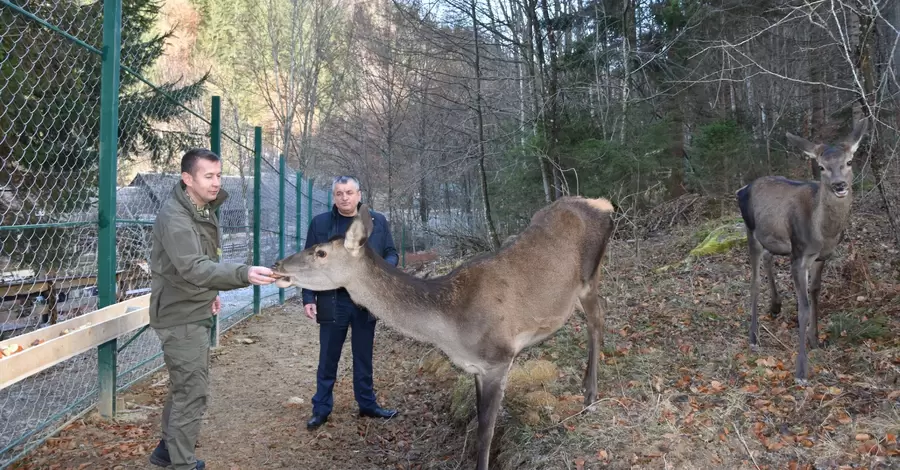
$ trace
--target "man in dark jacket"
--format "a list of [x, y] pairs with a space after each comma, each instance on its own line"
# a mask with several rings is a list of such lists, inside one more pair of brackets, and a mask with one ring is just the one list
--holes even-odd
[[[311, 319], [316, 319], [320, 326], [320, 350], [317, 377], [317, 392], [312, 399], [313, 415], [307, 423], [307, 429], [312, 430], [325, 423], [333, 407], [333, 389], [337, 374], [338, 364], [348, 328], [352, 328], [351, 345], [353, 361], [353, 385], [360, 416], [391, 418], [397, 414], [396, 410], [384, 409], [378, 406], [373, 388], [373, 348], [376, 320], [368, 311], [356, 305], [344, 288], [327, 291], [314, 291], [303, 289], [302, 294], [306, 315]], [[334, 205], [329, 212], [322, 213], [313, 218], [308, 229], [305, 248], [325, 242], [336, 236], [343, 236], [357, 213], [361, 198], [359, 180], [348, 176], [335, 177], [332, 187]], [[370, 211], [374, 228], [366, 243], [390, 264], [397, 266], [398, 257], [386, 218], [378, 212]]]
[[181, 161], [182, 179], [173, 188], [169, 198], [160, 209], [153, 226], [150, 264], [152, 272], [149, 323], [160, 339], [165, 363], [170, 379], [170, 389], [162, 414], [161, 430], [162, 438], [149, 458], [152, 464], [165, 467], [171, 466], [178, 470], [205, 469], [204, 461], [195, 459], [194, 451], [207, 401], [210, 339], [211, 328], [221, 307], [218, 291], [273, 283], [272, 272], [269, 268], [220, 262], [220, 228], [216, 210], [229, 196], [221, 187], [221, 161], [217, 155], [206, 149], [194, 149], [186, 152]]

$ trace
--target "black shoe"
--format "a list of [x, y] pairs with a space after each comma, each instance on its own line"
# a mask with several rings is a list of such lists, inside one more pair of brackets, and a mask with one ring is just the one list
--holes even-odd
[[167, 467], [171, 465], [170, 456], [166, 444], [164, 440], [160, 440], [157, 446], [148, 458], [151, 464], [162, 467]]
[[328, 421], [328, 415], [322, 415], [314, 414], [311, 419], [306, 422], [307, 430], [313, 430], [319, 427], [324, 424]]
[[385, 409], [380, 407], [376, 407], [375, 409], [366, 410], [360, 409], [359, 415], [363, 417], [367, 417], [389, 419], [394, 417], [400, 413], [396, 410]]
[[[171, 466], [170, 456], [166, 444], [164, 440], [160, 440], [157, 446], [151, 454], [149, 458], [151, 464], [162, 467], [167, 467]], [[198, 459], [195, 465], [195, 470], [205, 470], [205, 462]]]

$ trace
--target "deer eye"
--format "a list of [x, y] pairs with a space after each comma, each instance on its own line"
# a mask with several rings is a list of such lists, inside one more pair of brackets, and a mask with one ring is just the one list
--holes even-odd
[[848, 167], [851, 166], [853, 160], [851, 159], [849, 160], [847, 160], [845, 165]]
[[821, 171], [825, 171], [825, 167], [821, 165], [819, 165], [819, 170]]
[[318, 250], [317, 252], [316, 250], [316, 256], [320, 258], [322, 258], [326, 257], [326, 252], [322, 250]]

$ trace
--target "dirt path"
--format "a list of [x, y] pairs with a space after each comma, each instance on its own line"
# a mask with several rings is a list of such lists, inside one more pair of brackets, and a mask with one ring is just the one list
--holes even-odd
[[[352, 390], [352, 374], [349, 336], [345, 345], [335, 391], [335, 409], [328, 424], [311, 433], [304, 428], [311, 411], [310, 399], [315, 391], [315, 372], [318, 354], [318, 326], [304, 317], [298, 305], [288, 304], [283, 307], [273, 307], [229, 331], [213, 356], [211, 402], [203, 425], [198, 457], [205, 460], [209, 469], [320, 468], [416, 468], [418, 462], [442, 462], [455, 467], [458, 456], [433, 454], [450, 431], [428, 408], [438, 406], [446, 398], [430, 394], [417, 376], [417, 364], [411, 358], [422, 357], [429, 348], [399, 337], [379, 324], [375, 346], [375, 386], [381, 406], [401, 409], [403, 415], [388, 422], [358, 417]], [[92, 468], [157, 469], [145, 459], [157, 442], [161, 407], [167, 390], [167, 374], [161, 371], [123, 394], [117, 423], [103, 422], [94, 413], [75, 423], [23, 462], [21, 468]], [[299, 404], [290, 403], [290, 399], [303, 401]]]

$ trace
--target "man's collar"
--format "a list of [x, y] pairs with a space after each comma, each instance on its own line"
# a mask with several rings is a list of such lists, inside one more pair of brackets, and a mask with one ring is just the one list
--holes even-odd
[[197, 205], [186, 188], [183, 189], [185, 196], [188, 200], [193, 206], [195, 211], [201, 218], [208, 219], [210, 216], [210, 203], [205, 203], [202, 205]]
[[[198, 214], [202, 216], [201, 210], [205, 210], [207, 214], [212, 211], [216, 210], [223, 205], [226, 200], [229, 196], [228, 192], [224, 188], [220, 188], [219, 192], [215, 200], [204, 205], [206, 206], [199, 209], [187, 193], [187, 188], [183, 181], [179, 181], [173, 189], [173, 193], [175, 196], [186, 209], [192, 209]], [[204, 217], [209, 219], [209, 214]]]

